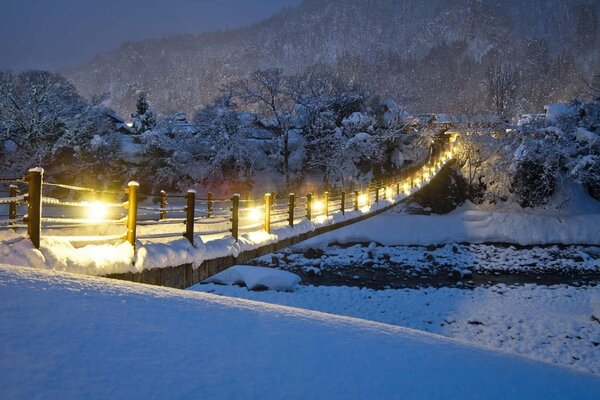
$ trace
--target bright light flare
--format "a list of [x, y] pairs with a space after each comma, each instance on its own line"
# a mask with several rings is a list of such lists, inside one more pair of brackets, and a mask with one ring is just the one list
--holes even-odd
[[408, 182], [407, 182], [403, 184], [403, 191], [406, 195], [410, 194], [411, 190], [410, 191], [410, 186]]
[[392, 199], [393, 195], [393, 191], [391, 187], [387, 187], [385, 190], [387, 200], [388, 199]]
[[106, 219], [109, 213], [108, 208], [103, 203], [99, 202], [93, 202], [95, 203], [90, 203], [87, 209], [87, 213], [88, 219], [95, 221], [101, 221]]
[[247, 214], [248, 219], [252, 220], [253, 221], [259, 221], [263, 219], [264, 217], [264, 213], [262, 207], [256, 207], [248, 209]]
[[368, 201], [368, 197], [367, 195], [363, 193], [358, 196], [358, 203], [359, 207], [363, 207], [367, 205]]
[[324, 211], [325, 207], [324, 202], [320, 200], [314, 200], [312, 204], [312, 211], [316, 213], [319, 213]]

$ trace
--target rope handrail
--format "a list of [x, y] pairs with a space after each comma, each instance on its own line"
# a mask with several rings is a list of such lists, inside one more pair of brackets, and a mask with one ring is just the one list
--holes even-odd
[[216, 220], [206, 219], [195, 219], [194, 222], [199, 225], [213, 225], [226, 223], [230, 223], [231, 221], [228, 219], [220, 219]]
[[138, 204], [138, 209], [143, 210], [149, 211], [164, 212], [182, 212], [186, 211], [186, 207], [167, 207], [163, 208], [159, 207], [155, 207], [139, 206]]
[[[58, 206], [71, 207], [86, 207], [95, 206], [96, 202], [76, 202], [62, 201], [58, 199], [49, 197], [42, 197], [42, 203], [45, 204]], [[124, 208], [128, 202], [118, 203], [111, 203], [99, 202], [98, 203], [105, 207], [112, 208]]]
[[41, 220], [42, 222], [55, 223], [74, 224], [72, 225], [79, 224], [88, 224], [92, 225], [107, 224], [123, 224], [126, 220], [125, 218], [121, 219], [104, 219], [100, 220], [96, 219], [84, 219], [70, 218], [48, 217], [42, 217]]
[[116, 194], [123, 194], [123, 191], [107, 190], [100, 190], [92, 188], [72, 185], [62, 184], [48, 181], [44, 181], [42, 185], [48, 186], [57, 187], [70, 190], [81, 191], [85, 191], [97, 193]]
[[21, 178], [0, 178], [0, 183], [27, 183], [27, 181], [25, 179]]
[[28, 194], [25, 194], [14, 197], [8, 197], [0, 198], [0, 204], [7, 204], [16, 202], [20, 202], [24, 201], [27, 195]]

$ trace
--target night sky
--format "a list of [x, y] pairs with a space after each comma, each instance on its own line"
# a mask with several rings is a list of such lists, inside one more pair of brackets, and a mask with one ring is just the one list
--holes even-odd
[[33, 68], [50, 69], [72, 66], [86, 61], [98, 53], [114, 49], [124, 41], [161, 37], [176, 33], [192, 33], [244, 26], [264, 19], [286, 6], [297, 5], [301, 0], [94, 0], [0, 0], [0, 69], [11, 69], [16, 71]]

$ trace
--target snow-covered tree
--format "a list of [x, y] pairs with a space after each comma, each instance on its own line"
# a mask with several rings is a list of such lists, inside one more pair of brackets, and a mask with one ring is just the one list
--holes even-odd
[[6, 72], [0, 72], [0, 119], [5, 129], [0, 132], [2, 141], [11, 141], [30, 162], [40, 163], [50, 152], [50, 148], [61, 136], [70, 130], [75, 129], [87, 107], [86, 102], [78, 95], [74, 86], [60, 75], [45, 71], [27, 71], [16, 75]]
[[136, 104], [136, 113], [132, 115], [133, 131], [136, 133], [142, 133], [147, 131], [153, 128], [156, 124], [156, 120], [149, 101], [146, 94], [144, 92], [140, 92], [137, 99]]

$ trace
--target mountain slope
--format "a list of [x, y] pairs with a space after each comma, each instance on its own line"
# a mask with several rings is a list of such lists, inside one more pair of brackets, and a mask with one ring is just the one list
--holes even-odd
[[521, 77], [518, 111], [534, 111], [550, 101], [566, 100], [583, 90], [581, 77], [589, 77], [600, 59], [600, 7], [595, 0], [532, 0], [524, 3], [514, 0], [450, 0], [407, 1], [395, 0], [306, 0], [297, 7], [280, 12], [262, 23], [238, 30], [197, 35], [178, 35], [160, 39], [126, 43], [114, 51], [100, 55], [81, 67], [64, 71], [84, 95], [109, 93], [114, 108], [123, 113], [132, 111], [136, 91], [142, 89], [149, 92], [157, 110], [162, 113], [195, 110], [217, 95], [222, 84], [236, 80], [257, 68], [280, 67], [291, 74], [317, 63], [335, 67], [337, 73], [346, 79], [363, 83], [374, 92], [393, 96], [415, 111], [457, 111], [476, 104], [481, 107], [485, 72], [489, 65], [508, 61], [518, 66]]

